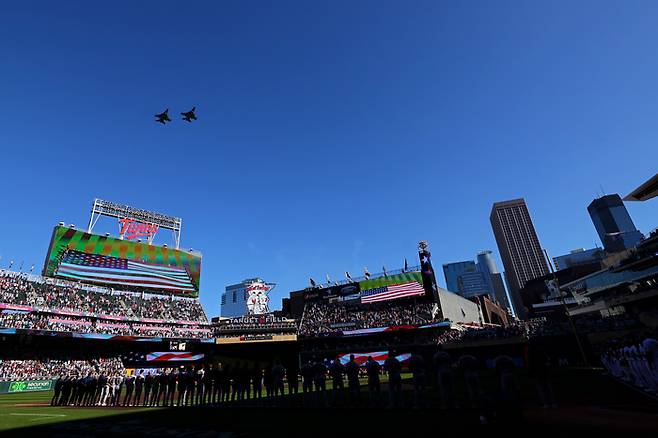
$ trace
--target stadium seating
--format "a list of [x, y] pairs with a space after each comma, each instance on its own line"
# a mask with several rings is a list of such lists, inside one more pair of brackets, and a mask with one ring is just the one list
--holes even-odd
[[0, 313], [0, 327], [9, 328], [58, 331], [63, 332], [90, 333], [98, 333], [127, 336], [163, 337], [172, 338], [207, 338], [211, 336], [211, 330], [206, 326], [183, 324], [169, 324], [126, 322], [119, 322], [108, 320], [100, 320], [93, 318], [73, 316], [41, 314], [33, 312], [27, 313]]
[[53, 360], [49, 359], [13, 360], [0, 361], [0, 381], [41, 380], [54, 379], [64, 375], [75, 377], [81, 377], [93, 373], [111, 375], [125, 375], [125, 370], [121, 360], [117, 357], [111, 357], [109, 358], [97, 358], [86, 360]]
[[125, 292], [106, 293], [91, 291], [81, 287], [64, 287], [56, 285], [31, 281], [24, 276], [6, 274], [0, 278], [0, 303], [40, 307], [56, 310], [64, 310], [89, 313], [100, 315], [156, 319], [170, 321], [183, 321], [208, 322], [207, 316], [198, 300], [173, 298], [156, 296], [148, 296], [144, 294]]
[[0, 305], [11, 310], [18, 310], [22, 313], [0, 313], [0, 327], [9, 328], [49, 330], [53, 331], [87, 333], [99, 333], [130, 336], [205, 338], [211, 335], [206, 315], [198, 300], [153, 296], [137, 293], [119, 292], [111, 293], [92, 290], [81, 287], [68, 287], [29, 280], [27, 276], [14, 273], [6, 273], [0, 277]]
[[426, 303], [421, 304], [388, 302], [349, 307], [341, 303], [325, 303], [309, 302], [305, 307], [300, 327], [300, 335], [306, 335], [336, 331], [337, 327], [343, 326], [352, 329], [359, 329], [392, 326], [428, 324], [443, 321], [432, 314], [432, 304]]

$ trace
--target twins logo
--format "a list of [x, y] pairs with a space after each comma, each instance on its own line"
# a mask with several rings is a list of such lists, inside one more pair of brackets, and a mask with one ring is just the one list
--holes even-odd
[[153, 237], [157, 233], [158, 229], [158, 225], [138, 222], [136, 220], [128, 218], [124, 218], [119, 220], [121, 227], [120, 235], [125, 235], [125, 239], [133, 239], [137, 237]]
[[249, 315], [259, 315], [269, 313], [269, 298], [267, 294], [273, 287], [261, 281], [254, 281], [246, 288], [247, 296], [247, 309]]

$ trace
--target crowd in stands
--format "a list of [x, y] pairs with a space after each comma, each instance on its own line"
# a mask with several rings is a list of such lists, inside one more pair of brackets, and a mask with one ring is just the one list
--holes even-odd
[[[461, 329], [448, 330], [437, 335], [434, 339], [434, 343], [439, 344], [469, 341], [476, 341], [517, 338], [522, 337], [526, 339], [554, 336], [573, 335], [573, 330], [567, 321], [548, 321], [544, 318], [537, 318], [524, 321], [517, 321], [507, 326], [495, 326], [482, 328], [478, 327], [461, 327]], [[607, 331], [625, 330], [635, 328], [638, 323], [637, 319], [624, 314], [602, 318], [599, 314], [585, 315], [574, 319], [574, 324], [578, 333], [589, 333]]]
[[545, 319], [536, 319], [534, 320], [521, 321], [505, 326], [498, 326], [480, 329], [471, 329], [464, 331], [461, 339], [466, 340], [495, 339], [502, 339], [518, 337], [525, 337], [529, 338], [538, 335], [547, 324]]
[[19, 360], [6, 360], [0, 361], [0, 381], [42, 380], [55, 379], [64, 375], [75, 377], [83, 377], [93, 373], [103, 373], [109, 375], [123, 375], [125, 372], [122, 362], [118, 357], [112, 357], [110, 358], [97, 358], [86, 360], [57, 360], [47, 359]]
[[654, 333], [645, 333], [630, 336], [624, 339], [612, 341], [601, 355], [601, 362], [611, 375], [648, 393], [658, 396], [658, 336]]
[[35, 307], [47, 309], [90, 313], [95, 315], [118, 316], [139, 319], [145, 318], [172, 321], [180, 321], [207, 322], [208, 320], [199, 301], [192, 299], [178, 299], [134, 293], [115, 292], [107, 293], [92, 291], [82, 287], [67, 287], [59, 285], [30, 281], [24, 276], [6, 273], [0, 277], [0, 303]]
[[428, 303], [419, 304], [387, 302], [375, 303], [362, 306], [347, 306], [341, 303], [328, 303], [308, 302], [305, 307], [299, 331], [301, 335], [338, 331], [341, 327], [352, 329], [407, 325], [420, 325], [443, 321], [433, 315], [433, 305]]
[[15, 303], [20, 303], [27, 302], [28, 298], [28, 293], [32, 292], [33, 288], [31, 283], [28, 282], [23, 278], [19, 276], [5, 275], [0, 275], [0, 302]]
[[494, 326], [482, 328], [478, 327], [461, 327], [458, 329], [448, 330], [435, 336], [433, 343], [440, 344], [470, 341], [478, 341], [517, 338], [521, 337], [527, 339], [544, 336], [557, 335], [561, 335], [567, 333], [567, 327], [563, 324], [557, 324], [547, 321], [543, 318], [538, 318], [525, 321], [518, 321], [507, 326]]
[[207, 338], [211, 336], [211, 330], [205, 326], [178, 324], [147, 323], [101, 320], [94, 318], [21, 312], [17, 313], [11, 313], [1, 312], [0, 317], [0, 328], [11, 328], [83, 333], [98, 333], [127, 336], [163, 337], [172, 338]]

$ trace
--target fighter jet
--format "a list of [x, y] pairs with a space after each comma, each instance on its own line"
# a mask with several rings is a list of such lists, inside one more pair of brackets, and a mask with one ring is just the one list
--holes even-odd
[[164, 125], [166, 122], [170, 122], [171, 120], [168, 115], [168, 109], [166, 109], [163, 113], [157, 114], [154, 116], [158, 119], [155, 121]]
[[192, 110], [191, 110], [187, 112], [182, 112], [181, 115], [183, 116], [182, 119], [187, 121], [190, 122], [193, 120], [197, 120], [197, 118], [195, 114], [195, 111], [196, 107], [193, 107]]

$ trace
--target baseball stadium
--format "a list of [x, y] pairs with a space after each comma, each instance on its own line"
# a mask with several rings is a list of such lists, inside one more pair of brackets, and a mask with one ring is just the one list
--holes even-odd
[[[543, 433], [568, 426], [573, 430], [608, 430], [612, 427], [653, 430], [650, 411], [657, 406], [652, 362], [649, 314], [657, 308], [658, 236], [652, 235], [622, 264], [584, 278], [592, 284], [569, 289], [574, 304], [546, 312], [550, 300], [535, 306], [527, 319], [519, 320], [490, 299], [467, 299], [438, 286], [427, 241], [418, 242], [418, 263], [361, 277], [311, 285], [288, 294], [277, 311], [269, 311], [267, 293], [274, 285], [254, 279], [245, 290], [244, 316], [209, 318], [200, 302], [202, 253], [180, 248], [182, 219], [95, 198], [87, 230], [61, 224], [54, 226], [41, 275], [2, 269], [0, 279], [0, 433], [107, 437], [118, 433], [226, 436], [272, 433], [329, 435], [339, 433], [347, 424], [354, 433], [403, 433], [423, 421], [444, 431], [523, 426]], [[606, 316], [586, 309], [611, 298], [623, 300], [626, 312]], [[95, 234], [93, 228], [100, 217], [119, 220], [119, 235]], [[173, 233], [173, 247], [152, 243], [155, 232], [168, 229]], [[630, 296], [624, 292], [630, 275], [642, 280]], [[385, 413], [395, 408], [396, 422]], [[615, 420], [600, 414], [614, 411]], [[328, 416], [337, 416], [338, 422], [325, 421]]]

